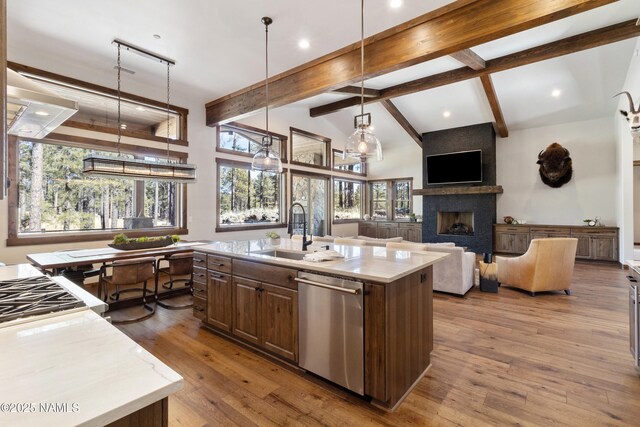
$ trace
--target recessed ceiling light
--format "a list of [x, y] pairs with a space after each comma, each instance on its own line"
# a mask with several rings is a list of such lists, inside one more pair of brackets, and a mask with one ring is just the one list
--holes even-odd
[[45, 111], [36, 111], [35, 114], [41, 116], [48, 116], [51, 114]]
[[556, 98], [560, 97], [560, 96], [562, 93], [562, 91], [558, 89], [554, 89], [551, 93], [552, 96]]
[[28, 134], [33, 132], [32, 130], [24, 128], [18, 130], [20, 131], [18, 132], [22, 133], [26, 133]]
[[123, 123], [123, 124], [120, 125], [120, 128], [123, 129], [127, 129], [127, 125]]
[[145, 108], [141, 106], [137, 106], [136, 109], [136, 110], [141, 111], [146, 111], [146, 109]]
[[161, 39], [161, 36], [159, 34], [155, 34], [152, 36], [156, 39]]
[[398, 8], [402, 6], [403, 1], [401, 0], [390, 0], [389, 2], [389, 6], [392, 8]]
[[299, 48], [303, 49], [307, 49], [310, 47], [310, 43], [309, 40], [305, 39], [301, 39], [298, 44]]
[[443, 117], [448, 118], [451, 116], [451, 115], [450, 111], [444, 111], [443, 113]]

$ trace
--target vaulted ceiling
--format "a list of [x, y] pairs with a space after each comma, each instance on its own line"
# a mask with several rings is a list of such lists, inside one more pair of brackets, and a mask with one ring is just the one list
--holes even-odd
[[[266, 14], [274, 19], [270, 32], [270, 68], [272, 76], [359, 41], [359, 1], [326, 0], [321, 2], [246, 0], [239, 2], [213, 2], [205, 0], [191, 0], [186, 3], [167, 0], [110, 1], [107, 8], [104, 2], [22, 0], [8, 2], [8, 60], [56, 72], [72, 69], [73, 77], [88, 80], [95, 76], [95, 83], [113, 86], [115, 47], [110, 43], [115, 37], [177, 60], [172, 70], [172, 91], [188, 93], [204, 107], [204, 103], [261, 81], [264, 77], [264, 29], [259, 19]], [[614, 114], [617, 102], [611, 96], [621, 90], [637, 39], [630, 39], [491, 74], [494, 91], [509, 130], [602, 117]], [[479, 77], [423, 91], [392, 98], [395, 106], [418, 133], [496, 120]], [[472, 51], [487, 61], [537, 46], [637, 18], [640, 14], [640, 1], [621, 0], [592, 10], [472, 47]], [[390, 9], [388, 0], [366, 0], [365, 33], [369, 36], [451, 3], [444, 0], [405, 0], [400, 8]], [[448, 55], [367, 80], [366, 87], [381, 89], [464, 67], [462, 63]], [[162, 66], [134, 55], [124, 56], [124, 66], [137, 72], [124, 78], [162, 88], [165, 76]], [[382, 139], [397, 139], [398, 132], [403, 132], [389, 112], [378, 103], [366, 107], [373, 113], [376, 129]], [[311, 108], [354, 96], [347, 94], [326, 93], [296, 102], [296, 106]], [[351, 130], [356, 107], [350, 107], [324, 116], [346, 132]], [[306, 50], [297, 48], [299, 38], [307, 38], [312, 46]], [[557, 98], [551, 95], [554, 90], [561, 91]], [[470, 16], [468, 26], [477, 25]], [[157, 99], [165, 95], [159, 88]]]

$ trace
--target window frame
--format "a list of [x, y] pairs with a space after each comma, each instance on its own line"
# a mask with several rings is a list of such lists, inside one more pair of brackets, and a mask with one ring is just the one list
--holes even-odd
[[[365, 198], [366, 186], [367, 182], [363, 180], [360, 180], [335, 176], [333, 175], [331, 185], [332, 183], [331, 199], [332, 205], [331, 209], [332, 215], [332, 224], [340, 224], [355, 223], [359, 222], [363, 220], [364, 213], [366, 209], [365, 203], [366, 197]], [[341, 181], [346, 182], [357, 183], [361, 185], [360, 198], [360, 217], [353, 219], [335, 219], [335, 185], [336, 181]]]
[[365, 177], [367, 176], [367, 162], [360, 162], [363, 172], [357, 172], [345, 170], [337, 169], [336, 160], [335, 162], [336, 156], [341, 156], [344, 150], [335, 149], [335, 147], [332, 151], [332, 170], [335, 172]]
[[[6, 246], [14, 246], [63, 243], [88, 242], [110, 240], [118, 234], [123, 233], [122, 228], [110, 231], [61, 231], [20, 235], [19, 230], [18, 210], [19, 204], [18, 181], [19, 142], [29, 138], [20, 138], [9, 134], [9, 175], [11, 184], [9, 188], [8, 225], [8, 237], [6, 241]], [[179, 203], [175, 227], [133, 229], [125, 231], [128, 237], [161, 236], [172, 234], [184, 235], [189, 233], [186, 225], [187, 211], [187, 184], [178, 184], [178, 195]], [[61, 145], [105, 151], [116, 151], [116, 142], [100, 141], [101, 145], [93, 145], [97, 140], [81, 137], [57, 138], [45, 138], [38, 141], [46, 144]], [[147, 148], [141, 153], [135, 145], [120, 144], [120, 151], [132, 154], [158, 156], [166, 156], [167, 150]], [[182, 161], [186, 159], [187, 153], [169, 151], [169, 155]]]
[[[325, 196], [325, 201], [326, 211], [325, 222], [326, 226], [325, 235], [331, 235], [331, 229], [332, 223], [330, 215], [332, 215], [332, 195], [331, 182], [332, 176], [324, 174], [307, 171], [292, 169], [289, 174], [289, 188], [290, 188], [287, 206], [291, 206], [293, 202], [293, 180], [295, 175], [303, 176], [318, 179], [322, 179], [326, 181], [327, 189]], [[309, 219], [309, 212], [306, 211], [307, 219]], [[291, 221], [288, 217], [288, 210], [287, 213], [287, 221]]]
[[[298, 128], [290, 127], [290, 140], [291, 160], [288, 162], [292, 165], [295, 165], [319, 169], [328, 170], [332, 170], [332, 158], [330, 158], [331, 153], [331, 139], [327, 137], [303, 130]], [[324, 151], [325, 165], [316, 165], [309, 163], [294, 161], [294, 134], [298, 134], [324, 143]]]
[[396, 188], [396, 183], [406, 181], [409, 183], [409, 212], [413, 214], [413, 199], [412, 195], [413, 189], [413, 177], [403, 177], [401, 178], [382, 179], [368, 180], [367, 183], [366, 205], [368, 212], [367, 212], [373, 219], [373, 208], [372, 185], [376, 183], [386, 183], [387, 199], [385, 204], [386, 210], [386, 219], [378, 221], [410, 221], [404, 218], [398, 219], [396, 218], [395, 207], [395, 203], [397, 199]]
[[224, 166], [242, 168], [251, 170], [251, 163], [223, 158], [216, 158], [216, 196], [215, 232], [228, 232], [254, 230], [272, 229], [277, 228], [287, 228], [287, 215], [285, 203], [287, 193], [285, 189], [287, 169], [283, 169], [283, 172], [279, 174], [280, 181], [279, 204], [280, 213], [279, 215], [280, 221], [276, 223], [256, 224], [245, 224], [241, 225], [237, 224], [227, 226], [223, 226], [220, 222], [221, 216], [221, 204], [220, 179], [220, 168]]
[[[266, 130], [251, 126], [236, 122], [231, 122], [216, 126], [216, 152], [225, 153], [244, 157], [253, 158], [254, 154], [227, 149], [220, 146], [220, 139], [221, 127], [225, 126], [230, 128], [234, 128], [251, 132], [266, 136]], [[270, 134], [280, 139], [280, 158], [283, 163], [287, 163], [287, 157], [288, 137], [284, 135], [275, 132], [269, 131]]]

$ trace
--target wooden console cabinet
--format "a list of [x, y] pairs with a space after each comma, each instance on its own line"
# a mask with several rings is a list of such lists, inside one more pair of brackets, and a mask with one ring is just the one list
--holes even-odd
[[617, 227], [599, 227], [552, 225], [535, 225], [523, 224], [519, 225], [503, 224], [495, 224], [494, 229], [494, 252], [498, 253], [521, 254], [525, 253], [532, 239], [559, 237], [572, 237], [578, 239], [576, 259], [585, 259], [618, 262], [618, 237], [619, 231]]
[[422, 222], [392, 221], [360, 221], [358, 227], [358, 235], [360, 235], [375, 238], [386, 238], [401, 237], [405, 240], [411, 242], [422, 243]]

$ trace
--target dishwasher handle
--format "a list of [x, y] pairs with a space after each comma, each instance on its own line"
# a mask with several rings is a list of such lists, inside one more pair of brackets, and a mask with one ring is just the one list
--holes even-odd
[[354, 295], [360, 295], [362, 291], [360, 288], [352, 289], [339, 287], [305, 279], [297, 278], [293, 278], [298, 282], [306, 284], [324, 288], [341, 292]]

